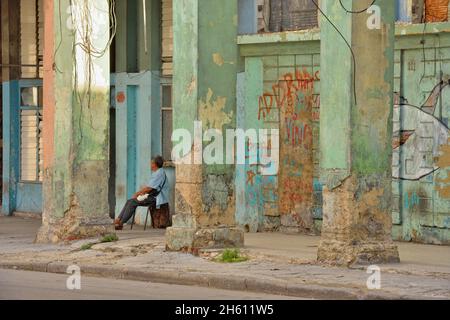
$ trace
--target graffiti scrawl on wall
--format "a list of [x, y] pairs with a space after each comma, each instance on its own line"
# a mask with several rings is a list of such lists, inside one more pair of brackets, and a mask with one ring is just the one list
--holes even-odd
[[281, 76], [279, 81], [272, 86], [272, 90], [264, 93], [258, 100], [259, 105], [258, 120], [264, 121], [274, 112], [279, 112], [280, 138], [280, 157], [282, 163], [278, 177], [278, 206], [281, 216], [281, 226], [288, 228], [299, 228], [309, 230], [313, 229], [313, 184], [314, 172], [313, 149], [313, 121], [319, 118], [320, 96], [315, 93], [315, 82], [320, 81], [319, 72], [311, 73], [305, 68], [301, 68], [292, 73], [287, 73]]
[[436, 160], [440, 155], [440, 148], [448, 143], [450, 135], [450, 131], [447, 123], [435, 116], [437, 103], [442, 90], [448, 87], [450, 83], [440, 82], [433, 90], [423, 106], [419, 107], [411, 105], [406, 101], [397, 95], [394, 107], [394, 126], [393, 147], [394, 151], [393, 164], [393, 176], [395, 179], [408, 180], [419, 180], [434, 172], [440, 168]]

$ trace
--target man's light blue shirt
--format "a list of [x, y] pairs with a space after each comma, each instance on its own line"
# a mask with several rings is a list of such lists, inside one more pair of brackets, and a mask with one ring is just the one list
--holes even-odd
[[[167, 177], [163, 168], [161, 168], [154, 172], [153, 172], [150, 178], [149, 183], [149, 187], [156, 190], [162, 190], [156, 198], [156, 206], [158, 207], [163, 204], [165, 204], [169, 202], [169, 185]], [[164, 183], [165, 180], [165, 185]]]

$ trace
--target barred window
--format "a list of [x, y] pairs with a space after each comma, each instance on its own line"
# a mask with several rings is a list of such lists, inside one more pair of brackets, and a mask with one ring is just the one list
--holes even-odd
[[21, 181], [32, 182], [43, 182], [43, 140], [42, 136], [43, 122], [43, 118], [42, 87], [26, 87], [21, 89], [20, 123], [20, 160], [21, 166], [20, 177]]

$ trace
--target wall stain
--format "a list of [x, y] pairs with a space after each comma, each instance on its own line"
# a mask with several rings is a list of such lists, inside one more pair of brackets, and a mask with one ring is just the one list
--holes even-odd
[[214, 53], [213, 56], [213, 60], [215, 64], [219, 66], [223, 66], [224, 64], [224, 60], [222, 56], [218, 53]]
[[214, 100], [212, 100], [213, 92], [211, 88], [209, 88], [205, 100], [199, 99], [199, 117], [203, 122], [203, 129], [221, 129], [223, 126], [231, 123], [233, 118], [233, 111], [226, 113], [224, 110], [227, 102], [227, 98], [219, 96]]

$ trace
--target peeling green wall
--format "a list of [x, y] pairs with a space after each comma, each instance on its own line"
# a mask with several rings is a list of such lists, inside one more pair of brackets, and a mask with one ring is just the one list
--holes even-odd
[[[415, 130], [415, 134], [411, 135], [402, 146], [395, 150], [393, 160], [394, 169], [397, 166], [399, 179], [394, 179], [393, 184], [393, 235], [395, 239], [399, 239], [438, 244], [450, 244], [450, 199], [445, 193], [440, 192], [441, 188], [448, 188], [450, 183], [446, 181], [450, 167], [448, 162], [443, 168], [439, 160], [450, 154], [444, 149], [450, 145], [450, 141], [445, 142], [445, 137], [449, 137], [450, 115], [450, 86], [447, 82], [450, 78], [450, 32], [443, 33], [435, 26], [428, 26], [425, 36], [419, 32], [397, 38], [395, 61], [395, 90], [401, 98], [397, 99], [396, 105], [400, 110], [399, 118], [394, 119], [394, 132], [399, 129], [404, 131]], [[445, 81], [447, 85], [438, 90], [440, 81]], [[439, 129], [442, 138], [438, 140], [436, 134]]]
[[[423, 36], [423, 25], [397, 26], [396, 35], [394, 65], [394, 90], [407, 99], [409, 104], [422, 107], [440, 80], [440, 70], [445, 81], [449, 76], [450, 29], [448, 24], [427, 25]], [[393, 228], [392, 235], [394, 239], [400, 240], [448, 244], [450, 233], [450, 201], [439, 193], [439, 181], [445, 180], [450, 168], [443, 168], [416, 181], [393, 179]], [[255, 68], [265, 59], [285, 53], [307, 53], [314, 52], [313, 47], [319, 53], [319, 38], [314, 30], [310, 32], [256, 35], [239, 37], [241, 55], [245, 57], [246, 65], [244, 92], [241, 96], [242, 109], [246, 111], [244, 126], [257, 126], [253, 117], [258, 107], [255, 96], [262, 90], [261, 86], [271, 87], [270, 81], [266, 81], [264, 74], [268, 74], [268, 70], [264, 67], [259, 81], [254, 75], [259, 74]], [[263, 190], [264, 186], [260, 179], [255, 178], [256, 185], [250, 187], [246, 184], [245, 167], [237, 170], [237, 187], [243, 195], [238, 198], [238, 207], [236, 213], [237, 222], [243, 226], [250, 225], [250, 231], [261, 228], [258, 217], [265, 216], [265, 228], [277, 229], [282, 225], [278, 214], [271, 216], [272, 210], [264, 209], [264, 202], [258, 197], [258, 206], [247, 206], [253, 198], [252, 190]], [[450, 111], [450, 85], [441, 91], [442, 97], [436, 101], [435, 117], [440, 118], [440, 107], [442, 104], [442, 121], [449, 127]], [[311, 208], [315, 223], [319, 230], [322, 216], [322, 184], [316, 180], [313, 184], [315, 206]], [[342, 84], [345, 65], [342, 65], [343, 72], [330, 79], [320, 78], [321, 88], [326, 83], [336, 87], [336, 98], [344, 91], [350, 102], [353, 93], [347, 83], [347, 92]], [[345, 134], [328, 137], [326, 132], [321, 134], [321, 138], [331, 139], [330, 150], [337, 150], [338, 155], [345, 148], [336, 141], [350, 138]], [[336, 36], [336, 43], [328, 46], [334, 50], [329, 56], [331, 60], [337, 50], [349, 50], [341, 43], [342, 39]], [[376, 162], [360, 162], [359, 170], [364, 172], [366, 165], [369, 171], [381, 170]], [[343, 121], [350, 121], [350, 118], [341, 119], [338, 111], [333, 117], [324, 118], [333, 126]], [[372, 103], [384, 98], [375, 89], [365, 93], [368, 99], [373, 99]], [[337, 155], [335, 164], [345, 163], [346, 155], [342, 154], [341, 161]], [[422, 38], [425, 38], [425, 65], [423, 61], [424, 52], [421, 44]], [[426, 157], [426, 161], [433, 163], [433, 155], [431, 151]], [[386, 157], [385, 152], [379, 152], [373, 159]], [[365, 153], [366, 145], [364, 141], [358, 147]], [[336, 110], [341, 110], [341, 106], [334, 104]], [[403, 123], [408, 123], [412, 120], [402, 119]], [[323, 114], [320, 114], [320, 121], [324, 121]], [[394, 151], [394, 167], [397, 158]], [[359, 72], [365, 72], [363, 66]], [[347, 170], [343, 167], [342, 175]], [[404, 164], [402, 170], [407, 170]]]
[[[352, 104], [353, 95], [352, 86], [352, 57], [350, 52], [344, 41], [329, 23], [322, 19], [321, 28], [320, 33], [336, 40], [327, 42], [321, 40], [321, 59], [324, 60], [334, 61], [334, 56], [339, 56], [343, 62], [338, 64], [326, 64], [322, 65], [322, 74], [333, 74], [333, 77], [324, 77], [321, 80], [321, 87], [325, 87], [333, 93], [321, 97], [322, 108], [331, 108], [333, 112], [324, 112], [321, 115], [321, 125], [322, 129], [320, 133], [321, 147], [322, 152], [320, 158], [321, 167], [325, 170], [332, 170], [340, 175], [348, 175], [350, 168], [350, 161], [349, 157], [350, 143], [350, 133], [348, 129], [350, 125], [350, 108]], [[346, 19], [338, 13], [343, 10], [338, 1], [323, 1], [322, 6], [325, 14], [333, 17], [333, 22], [340, 31], [347, 41], [351, 41], [351, 33], [352, 19]], [[352, 0], [346, 0], [342, 2], [347, 8], [351, 6]], [[327, 68], [332, 65], [332, 73]]]
[[[186, 1], [174, 1], [174, 95], [174, 129], [181, 128], [189, 129], [193, 137], [194, 121], [203, 121], [203, 130], [214, 129], [224, 130], [236, 127], [236, 76], [238, 69], [238, 47], [236, 43], [238, 18], [237, 14], [238, 8], [237, 0], [228, 1], [208, 0]], [[203, 165], [202, 170], [202, 177], [201, 191], [203, 220], [213, 223], [218, 219], [223, 222], [232, 221], [234, 217], [230, 213], [234, 213], [234, 165]]]
[[[219, 0], [199, 1], [198, 15], [199, 19], [198, 31], [199, 41], [199, 63], [198, 67], [199, 77], [198, 85], [199, 109], [199, 119], [203, 121], [203, 125], [204, 129], [216, 128], [223, 130], [236, 127], [236, 79], [238, 59], [238, 48], [236, 42], [238, 20], [237, 19], [237, 1], [233, 0], [225, 3]], [[206, 174], [229, 174], [233, 171], [233, 167], [227, 166], [206, 166]], [[202, 106], [209, 108], [218, 108], [215, 114], [207, 114], [203, 115], [207, 110], [202, 111]], [[212, 93], [212, 97], [209, 103], [205, 103], [210, 89]], [[222, 108], [218, 99], [226, 99]], [[214, 116], [214, 124], [210, 122], [210, 116]]]

